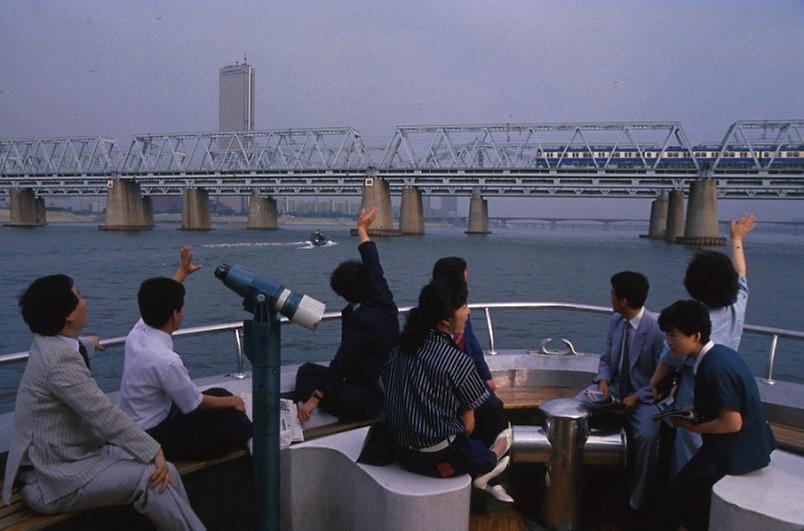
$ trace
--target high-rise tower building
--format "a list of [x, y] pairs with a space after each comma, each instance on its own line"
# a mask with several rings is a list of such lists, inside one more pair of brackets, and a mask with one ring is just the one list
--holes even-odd
[[222, 67], [219, 72], [219, 131], [250, 131], [254, 129], [254, 68], [245, 62]]

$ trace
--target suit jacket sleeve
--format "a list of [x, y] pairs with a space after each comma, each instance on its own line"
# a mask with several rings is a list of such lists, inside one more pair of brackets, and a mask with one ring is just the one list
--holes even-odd
[[[658, 364], [666, 346], [665, 341], [665, 337], [659, 328], [658, 323], [653, 322], [647, 336], [643, 349], [649, 350], [654, 362], [654, 367]], [[656, 402], [650, 387], [649, 379], [648, 384], [637, 390], [636, 393], [641, 402], [648, 403]]]
[[598, 374], [595, 381], [598, 382], [605, 380], [609, 382], [611, 381], [611, 365], [613, 334], [617, 321], [616, 315], [610, 321], [606, 341], [600, 355]]
[[394, 304], [392, 293], [384, 277], [384, 272], [380, 262], [379, 256], [376, 245], [373, 241], [368, 241], [361, 244], [358, 248], [363, 262], [367, 267], [372, 277], [372, 292], [369, 296], [368, 302], [385, 306], [393, 306]]
[[46, 387], [92, 427], [95, 432], [109, 442], [122, 448], [143, 463], [152, 461], [160, 447], [158, 443], [142, 430], [117, 407], [97, 385], [80, 356], [69, 349], [59, 349], [53, 360], [46, 378]]
[[473, 332], [471, 324], [471, 319], [467, 319], [464, 334], [464, 348], [466, 353], [473, 361], [478, 372], [483, 380], [487, 381], [492, 379], [492, 375], [485, 359], [482, 348]]

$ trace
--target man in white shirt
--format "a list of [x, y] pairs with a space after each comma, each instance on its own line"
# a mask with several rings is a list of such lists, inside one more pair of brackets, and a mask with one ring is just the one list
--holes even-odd
[[221, 388], [212, 388], [201, 392], [192, 381], [179, 355], [173, 351], [172, 333], [179, 329], [184, 316], [183, 311], [185, 289], [182, 283], [186, 277], [202, 267], [192, 263], [192, 253], [185, 246], [181, 250], [181, 264], [173, 279], [154, 277], [143, 282], [138, 293], [138, 301], [142, 319], [137, 322], [126, 339], [123, 374], [120, 396], [120, 408], [160, 443], [169, 460], [203, 459], [218, 457], [232, 450], [245, 448], [253, 432], [252, 425], [245, 413], [245, 406], [242, 399]]

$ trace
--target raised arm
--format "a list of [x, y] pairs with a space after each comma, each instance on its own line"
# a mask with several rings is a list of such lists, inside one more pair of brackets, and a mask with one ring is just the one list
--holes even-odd
[[370, 241], [368, 233], [368, 228], [376, 218], [377, 214], [377, 208], [375, 207], [370, 210], [362, 209], [358, 219], [357, 228], [358, 236], [361, 244]]
[[186, 277], [190, 275], [203, 267], [202, 265], [192, 264], [193, 254], [188, 246], [182, 246], [180, 252], [180, 266], [174, 274], [173, 279], [178, 282], [183, 283]]
[[730, 234], [732, 249], [732, 259], [735, 269], [740, 277], [747, 277], [747, 270], [743, 247], [743, 238], [755, 228], [756, 224], [756, 216], [753, 214], [744, 214], [737, 220], [732, 220], [730, 228]]

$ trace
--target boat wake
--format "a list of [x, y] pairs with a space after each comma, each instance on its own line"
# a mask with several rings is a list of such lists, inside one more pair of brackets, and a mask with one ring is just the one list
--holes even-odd
[[312, 245], [311, 241], [304, 241], [282, 242], [237, 242], [227, 243], [205, 244], [200, 245], [203, 248], [249, 248], [272, 247], [288, 247], [305, 248]]
[[302, 242], [306, 245], [299, 248], [304, 250], [311, 249], [327, 247], [338, 245], [336, 241], [330, 240], [325, 241], [327, 242], [316, 245], [311, 241]]

